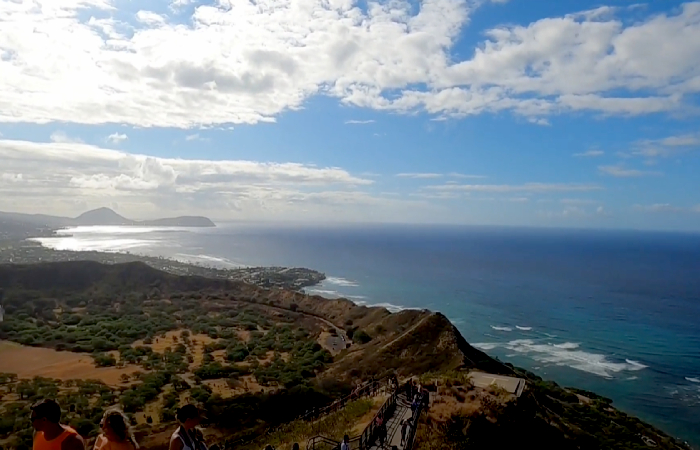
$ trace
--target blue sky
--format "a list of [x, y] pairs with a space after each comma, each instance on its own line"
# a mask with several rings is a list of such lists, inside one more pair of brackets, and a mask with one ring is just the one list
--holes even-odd
[[700, 2], [535, 2], [523, 0], [444, 0], [373, 2], [346, 0], [172, 1], [88, 0], [38, 0], [31, 4], [0, 0], [0, 197], [0, 210], [74, 215], [92, 207], [109, 206], [130, 217], [147, 218], [170, 214], [205, 214], [217, 220], [317, 221], [439, 223], [679, 230], [700, 230], [700, 115]]

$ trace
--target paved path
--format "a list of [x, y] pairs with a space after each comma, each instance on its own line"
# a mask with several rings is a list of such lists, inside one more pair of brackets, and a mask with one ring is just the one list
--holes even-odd
[[[405, 393], [401, 393], [398, 398], [396, 409], [392, 417], [387, 420], [387, 437], [385, 443], [385, 449], [390, 450], [393, 445], [402, 450], [401, 439], [401, 421], [409, 419], [412, 414], [408, 400]], [[381, 450], [378, 439], [368, 450]]]
[[494, 384], [506, 390], [506, 391], [519, 397], [523, 390], [525, 382], [523, 379], [513, 377], [503, 376], [473, 371], [469, 373], [475, 386], [485, 389]]
[[324, 323], [333, 329], [335, 329], [338, 336], [344, 343], [353, 343], [347, 336], [346, 331], [324, 318], [318, 315], [298, 310], [292, 310], [287, 308], [265, 304], [259, 301], [239, 298], [235, 298], [231, 301], [253, 304], [262, 307], [272, 309], [309, 317], [315, 319]]

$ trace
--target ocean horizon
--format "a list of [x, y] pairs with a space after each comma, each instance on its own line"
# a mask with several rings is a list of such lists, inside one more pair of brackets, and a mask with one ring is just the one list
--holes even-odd
[[64, 250], [90, 250], [159, 256], [220, 267], [259, 266], [285, 266], [306, 267], [327, 273], [327, 280], [305, 291], [329, 298], [346, 298], [360, 305], [381, 306], [395, 312], [404, 309], [428, 309], [445, 314], [472, 345], [501, 360], [532, 371], [559, 384], [591, 390], [613, 399], [617, 407], [659, 427], [668, 433], [700, 447], [700, 261], [700, 234], [657, 232], [478, 227], [407, 226], [392, 225], [331, 227], [278, 226], [235, 223], [207, 229], [136, 227], [79, 227], [62, 230], [54, 237], [35, 239], [47, 247]]

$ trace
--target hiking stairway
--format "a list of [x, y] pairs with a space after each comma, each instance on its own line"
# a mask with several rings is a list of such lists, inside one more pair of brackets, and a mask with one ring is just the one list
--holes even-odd
[[[394, 446], [402, 450], [401, 439], [401, 421], [410, 419], [412, 414], [410, 407], [410, 403], [407, 398], [405, 393], [401, 392], [398, 396], [396, 403], [396, 407], [392, 416], [388, 418], [386, 422], [387, 432], [385, 443], [385, 448], [390, 450]], [[377, 438], [367, 450], [380, 450], [382, 448], [378, 439]], [[407, 429], [407, 435], [409, 434]]]
[[[393, 393], [391, 397], [387, 400], [361, 435], [354, 437], [349, 440], [349, 446], [350, 450], [378, 450], [385, 449], [389, 450], [394, 446], [400, 449], [411, 447], [408, 442], [406, 446], [401, 446], [401, 421], [410, 419], [412, 415], [410, 403], [404, 391]], [[317, 435], [310, 439], [306, 446], [307, 450], [339, 450], [341, 443], [321, 435]], [[379, 415], [383, 415], [386, 421], [387, 435], [384, 443], [384, 447], [381, 446], [377, 434], [376, 419]], [[410, 428], [407, 432], [407, 438], [412, 435]]]

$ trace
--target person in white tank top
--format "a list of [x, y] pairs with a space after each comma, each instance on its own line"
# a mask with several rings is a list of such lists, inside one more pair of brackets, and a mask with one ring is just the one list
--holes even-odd
[[201, 421], [202, 415], [199, 409], [195, 405], [188, 404], [177, 410], [176, 417], [179, 425], [171, 437], [169, 446], [169, 450], [209, 450], [204, 442], [202, 434], [196, 427]]

